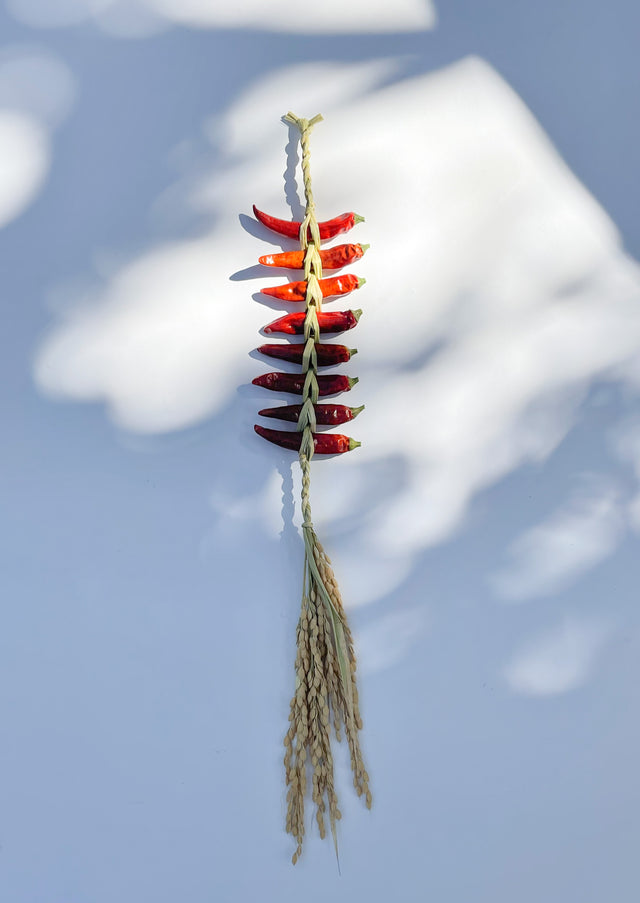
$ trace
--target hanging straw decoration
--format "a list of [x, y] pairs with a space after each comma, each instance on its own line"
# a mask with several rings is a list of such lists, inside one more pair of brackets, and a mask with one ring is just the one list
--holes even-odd
[[256, 432], [279, 445], [298, 449], [302, 478], [301, 512], [305, 554], [301, 612], [297, 628], [296, 685], [290, 707], [289, 728], [284, 739], [286, 783], [288, 787], [286, 828], [298, 844], [291, 861], [295, 864], [301, 854], [304, 835], [304, 807], [308, 786], [307, 771], [310, 763], [312, 797], [321, 838], [326, 836], [325, 816], [329, 822], [337, 854], [337, 822], [341, 817], [334, 782], [334, 768], [331, 747], [331, 726], [338, 742], [345, 734], [349, 748], [354, 785], [370, 809], [372, 799], [359, 742], [360, 719], [353, 643], [338, 586], [329, 559], [319, 541], [313, 525], [310, 498], [311, 461], [314, 454], [345, 452], [361, 444], [348, 437], [324, 432], [315, 434], [316, 423], [341, 423], [351, 419], [361, 410], [340, 405], [318, 405], [319, 395], [335, 391], [345, 377], [318, 377], [319, 365], [347, 359], [352, 351], [341, 346], [319, 343], [321, 332], [336, 332], [356, 325], [360, 311], [339, 311], [322, 314], [323, 295], [344, 293], [360, 286], [363, 281], [350, 276], [322, 280], [323, 260], [332, 269], [359, 258], [368, 246], [344, 245], [321, 252], [321, 241], [345, 231], [363, 219], [350, 212], [325, 223], [317, 222], [311, 182], [309, 140], [312, 127], [323, 119], [319, 114], [309, 121], [289, 113], [283, 119], [299, 128], [306, 209], [301, 224], [278, 220], [254, 209], [258, 220], [281, 234], [299, 236], [301, 252], [261, 257], [261, 262], [274, 266], [296, 266], [304, 269], [304, 281], [264, 291], [277, 297], [291, 298], [296, 286], [302, 286], [305, 311], [288, 315], [267, 326], [264, 331], [304, 335], [302, 346], [263, 346], [264, 353], [301, 362], [301, 376], [273, 373], [253, 380], [259, 385], [301, 393], [302, 403], [268, 410], [266, 416], [297, 420], [297, 432], [269, 430], [256, 425]]

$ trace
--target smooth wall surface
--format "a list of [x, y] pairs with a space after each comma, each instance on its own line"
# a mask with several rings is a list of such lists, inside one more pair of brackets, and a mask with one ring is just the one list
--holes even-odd
[[[640, 634], [637, 545], [640, 528], [640, 254], [636, 40], [640, 14], [630, 3], [423, 2], [316, 4], [156, 0], [7, 0], [0, 8], [0, 266], [2, 274], [2, 542], [0, 892], [10, 903], [159, 903], [279, 899], [528, 903], [637, 901]], [[359, 354], [337, 369], [361, 379], [344, 402], [367, 407], [348, 430], [363, 446], [345, 457], [314, 461], [312, 495], [315, 523], [339, 576], [359, 654], [364, 750], [375, 800], [370, 813], [352, 796], [346, 751], [337, 754], [341, 869], [310, 818], [303, 859], [294, 870], [284, 820], [282, 738], [286, 730], [302, 569], [297, 459], [254, 435], [257, 409], [286, 400], [250, 384], [275, 364], [255, 352], [264, 325], [286, 311], [258, 290], [291, 275], [258, 267], [258, 255], [292, 247], [254, 221], [251, 206], [298, 219], [303, 203], [296, 136], [280, 119], [286, 111], [326, 117], [312, 135], [312, 175], [320, 219], [353, 209], [366, 218], [348, 237], [372, 246], [353, 271], [368, 281], [354, 296], [327, 302], [327, 309], [363, 308], [362, 321], [345, 339]]]

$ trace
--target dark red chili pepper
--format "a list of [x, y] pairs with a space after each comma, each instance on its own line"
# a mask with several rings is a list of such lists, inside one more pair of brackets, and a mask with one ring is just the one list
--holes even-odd
[[[361, 445], [361, 443], [345, 435], [325, 432], [326, 433], [313, 433], [314, 448], [315, 454], [334, 454], [347, 452]], [[279, 446], [298, 451], [301, 445], [302, 431], [288, 431], [269, 429], [256, 424], [254, 428], [257, 434]]]
[[[357, 353], [357, 349], [351, 349], [341, 344], [323, 343], [316, 343], [315, 348], [318, 366], [325, 366], [348, 361], [353, 354]], [[302, 364], [305, 343], [292, 344], [278, 343], [276, 344], [265, 344], [258, 347], [257, 351], [267, 356], [295, 363]]]
[[[338, 269], [360, 259], [368, 248], [369, 244], [341, 244], [329, 249], [319, 250], [322, 267], [327, 270]], [[265, 266], [295, 269], [303, 269], [304, 263], [305, 251], [294, 251], [262, 256], [258, 261]]]
[[[318, 223], [320, 236], [322, 240], [330, 239], [341, 233], [349, 230], [358, 223], [364, 221], [364, 218], [352, 212], [348, 212], [338, 216], [331, 220]], [[254, 214], [259, 221], [268, 228], [278, 233], [295, 239], [299, 238], [301, 222], [287, 221], [273, 217], [261, 211], [253, 204]], [[310, 230], [307, 234], [311, 237]]]
[[[323, 297], [335, 296], [349, 293], [362, 286], [367, 281], [352, 274], [345, 274], [338, 277], [331, 277], [319, 280], [319, 285]], [[262, 288], [260, 292], [275, 297], [281, 300], [305, 302], [307, 287], [307, 281], [297, 281], [278, 286]]]
[[[251, 383], [271, 390], [289, 392], [295, 394], [302, 394], [305, 381], [305, 374], [284, 373], [275, 371], [263, 374], [253, 379]], [[320, 396], [330, 395], [349, 390], [359, 381], [357, 377], [348, 377], [344, 375], [337, 374], [335, 375], [321, 375], [316, 377], [318, 384], [318, 391]]]
[[[364, 409], [364, 405], [357, 407], [351, 407], [340, 404], [316, 404], [314, 408], [317, 423], [324, 425], [336, 425], [352, 420]], [[274, 407], [260, 410], [259, 415], [270, 418], [293, 422], [297, 422], [303, 405], [298, 404]]]
[[[337, 311], [328, 312], [322, 311], [317, 314], [318, 322], [321, 333], [331, 333], [344, 331], [355, 327], [362, 313], [362, 309], [357, 310]], [[276, 332], [287, 334], [304, 334], [305, 312], [286, 314], [264, 327], [264, 333], [269, 334]]]

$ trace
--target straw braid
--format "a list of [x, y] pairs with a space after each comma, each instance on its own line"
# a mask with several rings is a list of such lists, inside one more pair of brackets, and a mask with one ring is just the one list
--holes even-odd
[[349, 747], [355, 787], [358, 795], [364, 795], [367, 807], [371, 807], [371, 795], [359, 745], [358, 730], [362, 727], [355, 678], [356, 664], [352, 640], [338, 587], [330, 562], [316, 536], [311, 517], [310, 490], [310, 465], [314, 450], [313, 436], [316, 426], [315, 408], [318, 398], [316, 343], [320, 336], [317, 315], [322, 306], [322, 294], [318, 281], [322, 276], [319, 227], [316, 219], [310, 172], [309, 134], [313, 126], [323, 118], [319, 115], [310, 120], [300, 118], [289, 112], [283, 119], [296, 125], [300, 132], [303, 178], [306, 203], [305, 215], [300, 227], [300, 242], [304, 255], [304, 272], [307, 283], [302, 371], [305, 375], [302, 405], [297, 428], [303, 432], [299, 454], [302, 477], [301, 509], [305, 552], [302, 609], [297, 629], [296, 690], [291, 703], [290, 726], [284, 740], [287, 793], [287, 830], [298, 842], [292, 860], [295, 864], [301, 853], [304, 834], [304, 800], [307, 785], [306, 768], [308, 749], [312, 768], [312, 796], [321, 837], [326, 835], [324, 817], [328, 805], [329, 820], [337, 856], [338, 852], [336, 825], [341, 816], [334, 787], [333, 764], [330, 743], [330, 715], [332, 711], [335, 735], [339, 741], [343, 724]]

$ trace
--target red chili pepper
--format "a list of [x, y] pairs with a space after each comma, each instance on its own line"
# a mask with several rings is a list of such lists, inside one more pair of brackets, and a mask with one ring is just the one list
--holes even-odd
[[[330, 239], [341, 233], [349, 230], [358, 223], [364, 221], [364, 218], [352, 212], [348, 212], [338, 216], [331, 220], [318, 223], [320, 236], [322, 240]], [[301, 223], [278, 219], [260, 211], [254, 204], [253, 210], [256, 217], [262, 224], [273, 231], [298, 240]], [[308, 236], [312, 237], [309, 229]]]
[[[364, 409], [364, 405], [357, 407], [351, 407], [340, 404], [316, 404], [314, 408], [317, 423], [324, 425], [336, 425], [352, 420]], [[295, 404], [263, 409], [258, 412], [260, 416], [293, 422], [297, 422], [303, 405]]]
[[[361, 443], [345, 435], [326, 433], [313, 433], [314, 451], [318, 454], [334, 454], [347, 452], [361, 445]], [[302, 438], [302, 431], [288, 431], [269, 429], [256, 424], [254, 428], [257, 434], [279, 446], [298, 451], [300, 447]]]
[[[295, 394], [302, 394], [305, 381], [305, 374], [284, 373], [275, 371], [263, 374], [253, 379], [251, 383], [271, 390], [289, 392]], [[348, 377], [344, 375], [338, 374], [334, 375], [321, 375], [317, 377], [319, 395], [324, 396], [350, 390], [358, 381], [357, 377]]]
[[[349, 293], [359, 288], [367, 281], [363, 278], [359, 278], [352, 274], [345, 274], [338, 277], [331, 277], [319, 280], [319, 284], [323, 297], [335, 296]], [[297, 281], [278, 286], [262, 288], [260, 292], [282, 300], [298, 302], [304, 302], [306, 298], [307, 286], [307, 281]]]
[[[318, 366], [325, 366], [348, 361], [353, 354], [357, 353], [357, 349], [351, 349], [341, 344], [323, 343], [316, 343], [315, 348]], [[267, 356], [300, 364], [302, 363], [305, 345], [304, 343], [292, 344], [279, 343], [275, 344], [265, 344], [258, 347], [257, 351]]]
[[[342, 244], [329, 249], [319, 250], [322, 267], [327, 270], [338, 269], [360, 259], [370, 246], [366, 244]], [[263, 256], [259, 257], [259, 263], [267, 266], [294, 269], [303, 269], [305, 251], [293, 251]]]
[[[361, 309], [356, 310], [338, 311], [327, 312], [322, 311], [317, 314], [318, 322], [321, 333], [328, 333], [341, 332], [355, 327], [362, 313]], [[287, 334], [304, 334], [305, 311], [285, 315], [264, 327], [264, 333], [269, 334], [276, 332]]]

